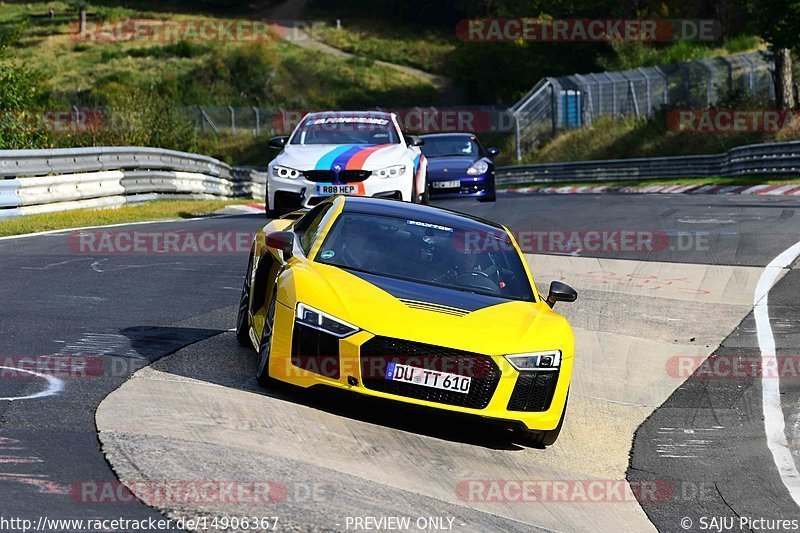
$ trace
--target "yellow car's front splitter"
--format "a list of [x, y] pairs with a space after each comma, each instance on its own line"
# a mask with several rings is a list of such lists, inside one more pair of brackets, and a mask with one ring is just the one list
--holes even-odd
[[[492, 362], [463, 360], [455, 364], [462, 369], [451, 373], [472, 376], [469, 398], [457, 392], [444, 391], [411, 383], [395, 385], [386, 378], [386, 365], [379, 359], [362, 358], [362, 351], [376, 336], [364, 330], [338, 341], [338, 353], [306, 355], [300, 347], [293, 350], [293, 341], [298, 342], [299, 337], [294, 328], [294, 310], [280, 303], [276, 310], [275, 325], [270, 354], [269, 373], [272, 378], [305, 388], [324, 385], [365, 395], [457, 413], [473, 415], [516, 425], [520, 423], [531, 430], [553, 430], [558, 425], [565, 407], [572, 370], [573, 354], [564, 354], [558, 372], [518, 372], [501, 356], [479, 356]], [[510, 410], [510, 402], [512, 407], [541, 410]], [[482, 396], [477, 389], [471, 387], [483, 386]], [[547, 398], [540, 398], [544, 388]], [[412, 366], [423, 366], [419, 361]], [[457, 358], [450, 356], [451, 363]]]

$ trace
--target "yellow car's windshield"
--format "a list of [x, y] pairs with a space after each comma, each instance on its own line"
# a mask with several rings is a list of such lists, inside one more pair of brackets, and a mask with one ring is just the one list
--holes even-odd
[[380, 215], [356, 213], [342, 213], [326, 237], [315, 258], [318, 262], [358, 271], [509, 299], [534, 301], [533, 293], [520, 257], [506, 232], [501, 230], [450, 227], [424, 221], [404, 219]]

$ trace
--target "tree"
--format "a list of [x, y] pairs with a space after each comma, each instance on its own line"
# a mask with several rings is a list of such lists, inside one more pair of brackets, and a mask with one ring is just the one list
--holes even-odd
[[796, 104], [793, 91], [792, 50], [797, 48], [800, 37], [800, 0], [751, 0], [750, 6], [754, 17], [754, 23], [758, 34], [769, 44], [769, 48], [775, 64], [774, 76], [776, 99], [776, 107], [780, 110], [792, 109]]
[[13, 58], [13, 46], [17, 41], [23, 26], [11, 29], [0, 28], [0, 149], [20, 149], [44, 147], [48, 141], [48, 133], [41, 121], [41, 114], [34, 111], [43, 99], [37, 74], [16, 63]]

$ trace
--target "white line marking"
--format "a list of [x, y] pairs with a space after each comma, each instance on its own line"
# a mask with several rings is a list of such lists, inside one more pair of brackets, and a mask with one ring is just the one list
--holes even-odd
[[[780, 380], [762, 374], [762, 402], [767, 443], [782, 480], [796, 504], [800, 505], [800, 476], [788, 445], [785, 430], [785, 423], [780, 398]], [[754, 313], [757, 335], [762, 358], [775, 358], [777, 354], [768, 312], [768, 294], [783, 269], [788, 267], [800, 254], [800, 241], [771, 261], [765, 268], [758, 281], [754, 295]]]
[[16, 235], [6, 236], [0, 237], [0, 242], [7, 240], [12, 240], [38, 236], [55, 235], [71, 232], [94, 229], [111, 228], [138, 225], [143, 225], [182, 222], [189, 222], [203, 220], [210, 220], [222, 218], [241, 217], [241, 214], [225, 214], [179, 219], [170, 219], [134, 222], [122, 223], [107, 225], [91, 226], [72, 228], [68, 228]]
[[24, 266], [20, 269], [35, 270], [49, 270], [55, 267], [67, 264], [86, 260], [82, 258], [80, 259], [73, 259], [55, 263], [49, 264], [43, 267], [32, 267]]
[[44, 379], [48, 382], [48, 386], [46, 390], [31, 395], [19, 397], [0, 397], [0, 401], [14, 401], [39, 398], [55, 395], [63, 390], [64, 386], [63, 381], [55, 377], [24, 369], [4, 366], [0, 366], [0, 368], [26, 373]]
[[721, 220], [711, 218], [713, 219], [678, 219], [677, 222], [692, 224], [705, 224], [709, 223], [718, 224], [732, 224], [737, 222], [734, 220]]

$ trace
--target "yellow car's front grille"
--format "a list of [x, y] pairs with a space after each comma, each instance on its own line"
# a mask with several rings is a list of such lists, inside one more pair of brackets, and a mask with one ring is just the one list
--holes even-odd
[[470, 312], [468, 310], [421, 301], [406, 299], [400, 299], [404, 304], [411, 308], [457, 316], [464, 316]]

